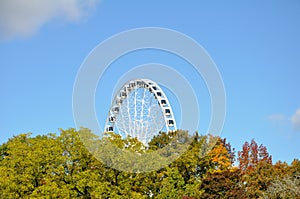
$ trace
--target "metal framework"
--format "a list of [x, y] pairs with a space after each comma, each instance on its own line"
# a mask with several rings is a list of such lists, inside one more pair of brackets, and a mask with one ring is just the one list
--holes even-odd
[[115, 95], [110, 108], [105, 126], [105, 131], [118, 133], [123, 137], [129, 136], [137, 138], [146, 145], [157, 133], [165, 128], [167, 132], [177, 129], [176, 122], [174, 117], [172, 108], [165, 94], [158, 84], [151, 80], [147, 79], [136, 79], [125, 83], [121, 89]]

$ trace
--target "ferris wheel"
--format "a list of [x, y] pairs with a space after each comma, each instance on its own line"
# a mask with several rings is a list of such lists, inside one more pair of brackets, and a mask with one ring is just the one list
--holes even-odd
[[177, 130], [176, 122], [174, 117], [172, 108], [167, 97], [158, 84], [151, 80], [147, 79], [135, 79], [124, 84], [114, 97], [106, 120], [105, 131], [117, 133], [124, 138], [129, 136], [138, 138], [142, 143], [146, 144], [156, 135], [161, 131], [165, 130], [167, 132]]

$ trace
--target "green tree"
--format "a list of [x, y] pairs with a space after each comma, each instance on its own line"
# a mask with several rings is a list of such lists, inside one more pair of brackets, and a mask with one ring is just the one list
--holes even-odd
[[107, 190], [99, 195], [110, 193], [112, 194], [119, 189], [107, 183], [103, 180], [105, 175], [105, 167], [88, 152], [81, 142], [75, 129], [69, 129], [67, 130], [61, 130], [61, 134], [58, 136], [51, 134], [44, 136], [38, 136], [32, 139], [29, 134], [22, 134], [11, 139], [5, 144], [1, 146], [0, 177], [0, 198], [25, 198], [38, 197], [67, 198], [72, 198], [76, 197], [83, 198], [89, 198], [93, 196], [98, 195], [97, 190]]

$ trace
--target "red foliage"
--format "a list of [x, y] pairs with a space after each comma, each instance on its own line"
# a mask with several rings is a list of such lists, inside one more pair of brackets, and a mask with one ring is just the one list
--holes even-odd
[[267, 151], [267, 149], [265, 146], [261, 145], [258, 147], [258, 146], [254, 139], [252, 139], [250, 144], [247, 142], [246, 141], [242, 147], [242, 151], [239, 151], [238, 154], [239, 168], [244, 172], [248, 171], [246, 170], [251, 170], [260, 162], [264, 162], [270, 164], [272, 164], [272, 158]]

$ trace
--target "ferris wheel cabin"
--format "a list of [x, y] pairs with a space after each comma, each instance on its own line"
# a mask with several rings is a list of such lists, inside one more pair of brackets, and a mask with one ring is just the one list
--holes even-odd
[[168, 120], [167, 124], [169, 125], [167, 126], [172, 126], [173, 128], [174, 124], [174, 120], [170, 119], [171, 120]]
[[125, 91], [121, 91], [120, 93], [120, 97], [124, 99], [127, 97], [127, 93]]
[[166, 100], [162, 99], [160, 102], [162, 106], [166, 106], [167, 104]]
[[117, 106], [113, 107], [112, 109], [115, 114], [119, 113], [119, 107]]
[[166, 116], [170, 116], [171, 114], [170, 108], [169, 110], [167, 107], [167, 110], [166, 108], [164, 112]]
[[112, 126], [108, 126], [106, 129], [106, 132], [113, 132], [113, 127]]
[[112, 116], [110, 117], [109, 118], [109, 122], [113, 123], [116, 122], [116, 117]]

